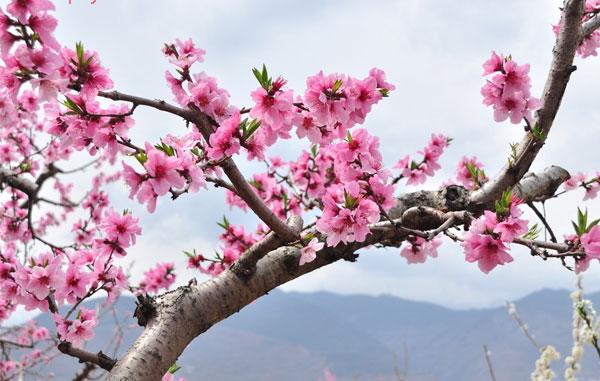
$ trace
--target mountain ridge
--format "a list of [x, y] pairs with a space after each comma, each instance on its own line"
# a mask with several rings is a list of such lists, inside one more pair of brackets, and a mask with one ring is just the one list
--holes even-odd
[[[490, 348], [498, 381], [528, 380], [539, 353], [521, 332], [504, 307], [457, 310], [427, 302], [408, 300], [389, 295], [341, 295], [323, 291], [311, 293], [287, 292], [275, 290], [196, 338], [177, 361], [182, 368], [178, 373], [189, 381], [198, 380], [234, 381], [249, 380], [286, 380], [295, 381], [318, 380], [326, 367], [340, 380], [382, 381], [395, 380], [395, 368], [407, 373], [410, 381], [476, 381], [489, 379], [482, 348], [485, 344]], [[542, 345], [553, 344], [564, 356], [570, 352], [571, 303], [568, 290], [543, 289], [515, 301], [520, 314]], [[48, 371], [53, 371], [57, 380], [68, 380], [82, 366], [73, 359], [63, 356], [48, 366]], [[102, 349], [110, 336], [112, 319], [103, 319], [97, 328], [96, 337], [87, 345], [90, 352]], [[599, 380], [600, 362], [589, 346], [580, 380]], [[120, 355], [135, 339], [142, 330], [131, 320], [125, 328]], [[117, 316], [131, 316], [134, 306], [133, 298], [124, 296], [115, 305]], [[600, 292], [585, 295], [600, 306]], [[41, 324], [51, 323], [45, 315], [39, 319]], [[556, 370], [557, 374], [562, 374], [562, 360]], [[86, 307], [92, 307], [99, 301], [89, 301]]]

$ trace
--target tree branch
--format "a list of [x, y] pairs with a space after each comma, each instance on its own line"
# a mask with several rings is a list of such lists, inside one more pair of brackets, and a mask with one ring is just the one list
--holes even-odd
[[598, 13], [585, 22], [582, 26], [582, 39], [583, 39], [590, 36], [593, 32], [599, 28], [600, 28], [600, 13]]
[[117, 361], [111, 358], [106, 355], [101, 351], [97, 353], [92, 353], [79, 348], [73, 347], [71, 343], [63, 341], [57, 346], [58, 350], [64, 354], [74, 357], [79, 359], [79, 362], [84, 363], [90, 363], [98, 366], [108, 371], [112, 369]]
[[[254, 274], [256, 267], [256, 263], [271, 251], [276, 249], [284, 243], [274, 232], [271, 232], [263, 239], [257, 242], [245, 251], [232, 267], [231, 269], [239, 278], [246, 280]], [[290, 218], [289, 225], [292, 230], [298, 234], [301, 232], [303, 223], [302, 217], [294, 216]]]
[[472, 195], [471, 202], [478, 204], [488, 204], [498, 199], [505, 190], [513, 186], [525, 175], [536, 157], [549, 133], [558, 110], [568, 82], [572, 73], [576, 68], [573, 64], [575, 53], [581, 38], [581, 29], [580, 25], [583, 13], [584, 0], [569, 0], [565, 3], [561, 27], [553, 53], [553, 58], [542, 98], [542, 107], [538, 112], [534, 125], [545, 138], [539, 139], [529, 132], [523, 138], [516, 150], [516, 160], [505, 165], [495, 177]]
[[[299, 267], [300, 249], [296, 247], [283, 246], [264, 254], [278, 240], [274, 234], [268, 235], [243, 255], [251, 263], [255, 264], [255, 271], [248, 276], [237, 275], [245, 267], [235, 265], [218, 276], [198, 285], [190, 284], [157, 297], [153, 302], [154, 313], [148, 320], [144, 331], [127, 353], [114, 367], [107, 380], [111, 381], [131, 379], [158, 380], [174, 362], [192, 340], [218, 322], [237, 312], [245, 306], [282, 284], [342, 259], [352, 261], [357, 257], [356, 251], [376, 243], [392, 246], [406, 239], [411, 233], [395, 229], [391, 227], [387, 229], [373, 229], [364, 242], [339, 245], [334, 248], [326, 247], [317, 253], [317, 259]], [[469, 199], [469, 193], [462, 187], [451, 186], [440, 191], [432, 192], [415, 192], [399, 196], [395, 210], [396, 218], [404, 216], [403, 223], [416, 229], [424, 230], [437, 229], [452, 217], [455, 223], [467, 218], [470, 206], [467, 202], [464, 212], [450, 211]], [[539, 191], [523, 183], [521, 197], [526, 199], [539, 197], [549, 190], [545, 187]], [[439, 224], [434, 226], [430, 213], [414, 213], [421, 205], [439, 210], [435, 213]], [[526, 179], [522, 182], [534, 181], [539, 185], [550, 174], [546, 172]], [[438, 214], [443, 215], [447, 219], [440, 219]], [[320, 240], [327, 238], [320, 235]]]
[[28, 195], [28, 197], [33, 197], [36, 193], [38, 188], [36, 184], [30, 180], [24, 178], [20, 175], [14, 172], [4, 168], [0, 168], [0, 183], [4, 183], [11, 187], [19, 190]]

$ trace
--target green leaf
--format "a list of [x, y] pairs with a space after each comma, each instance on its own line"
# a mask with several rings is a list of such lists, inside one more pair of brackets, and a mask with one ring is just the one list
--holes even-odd
[[264, 64], [263, 63], [262, 72], [262, 79], [263, 83], [267, 83], [269, 81], [269, 77], [267, 71], [266, 65]]
[[546, 139], [546, 135], [543, 131], [539, 124], [539, 122], [536, 122], [536, 123], [532, 129], [531, 130], [532, 135], [537, 139], [542, 141]]
[[221, 222], [219, 222], [216, 224], [226, 230], [230, 227], [230, 223], [226, 217], [227, 216], [223, 216], [223, 221]]
[[180, 368], [181, 370], [181, 366], [180, 366], [176, 363], [175, 363], [169, 367], [168, 372], [169, 373], [173, 374], [177, 372]]
[[243, 136], [243, 140], [248, 140], [257, 130], [260, 127], [261, 123], [260, 121], [253, 119], [249, 123]]
[[575, 231], [577, 235], [581, 235], [589, 232], [592, 228], [600, 223], [600, 219], [593, 220], [588, 225], [588, 213], [587, 209], [583, 213], [579, 207], [577, 210], [577, 222], [571, 221]]
[[78, 62], [81, 66], [84, 62], [84, 47], [82, 42], [77, 42], [76, 45], [76, 54], [78, 61]]
[[527, 239], [534, 240], [538, 238], [541, 231], [541, 229], [536, 222], [528, 231], [528, 232], [523, 235], [523, 238]]
[[270, 90], [272, 81], [268, 74], [267, 69], [265, 64], [263, 64], [262, 69], [263, 70], [256, 69], [258, 68], [253, 68], [252, 71], [257, 80], [263, 89], [268, 92]]
[[262, 189], [261, 183], [255, 180], [248, 180], [248, 183], [257, 189], [260, 190]]
[[574, 228], [575, 232], [578, 236], [582, 234], [580, 233], [578, 225], [573, 221], [571, 221]]
[[597, 219], [593, 221], [587, 226], [586, 233], [590, 231], [591, 229], [592, 228], [600, 223], [600, 219]]
[[312, 145], [311, 150], [312, 157], [315, 158], [317, 156], [318, 152], [319, 146], [315, 144], [316, 145]]
[[349, 209], [353, 209], [356, 205], [358, 200], [349, 195], [344, 189], [344, 195], [345, 207]]
[[163, 152], [168, 156], [175, 156], [175, 151], [173, 147], [161, 141], [161, 143], [155, 145], [155, 148]]
[[466, 167], [472, 179], [475, 180], [478, 178], [479, 170], [476, 166], [471, 163], [467, 162], [466, 164], [465, 162], [465, 167]]
[[585, 228], [587, 224], [587, 208], [584, 214], [578, 207], [578, 225], [580, 229], [585, 229]]
[[191, 153], [200, 158], [203, 156], [203, 155], [199, 148], [197, 147], [193, 147], [190, 151]]
[[138, 161], [140, 164], [144, 165], [145, 163], [148, 159], [147, 154], [144, 152], [136, 152], [134, 155], [134, 156]]
[[509, 165], [511, 166], [515, 164], [518, 158], [517, 151], [518, 143], [510, 143], [511, 153], [509, 157]]
[[88, 59], [84, 62], [83, 66], [86, 67], [91, 63], [94, 57], [92, 54]]
[[184, 250], [183, 249], [183, 253], [189, 258], [193, 258], [196, 257], [196, 253], [194, 248], [193, 251], [193, 252], [188, 251]]
[[341, 79], [337, 79], [332, 87], [332, 92], [335, 93], [340, 89], [343, 84], [343, 80]]
[[67, 113], [67, 114], [71, 114], [82, 115], [84, 112], [79, 105], [76, 104], [73, 100], [68, 97], [66, 97], [62, 104], [70, 110], [72, 111]]
[[27, 162], [23, 162], [19, 164], [19, 169], [23, 172], [28, 172], [30, 171], [32, 167], [31, 163]]
[[261, 72], [258, 69], [254, 68], [253, 67], [252, 71], [255, 77], [259, 83], [260, 85], [264, 87], [263, 84]]

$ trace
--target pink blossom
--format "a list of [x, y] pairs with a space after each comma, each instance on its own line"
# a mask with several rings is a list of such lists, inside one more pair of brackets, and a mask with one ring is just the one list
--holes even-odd
[[318, 124], [332, 126], [338, 123], [345, 127], [348, 122], [350, 112], [347, 107], [346, 100], [345, 91], [348, 85], [347, 77], [337, 74], [332, 74], [326, 75], [321, 71], [314, 76], [308, 77], [306, 82], [307, 88], [304, 97], [304, 99], [313, 116]]
[[186, 381], [184, 377], [180, 377], [176, 379], [175, 375], [169, 372], [165, 374], [161, 380], [162, 381]]
[[12, 0], [10, 4], [6, 8], [9, 13], [17, 18], [21, 23], [26, 24], [27, 22], [27, 17], [30, 15], [37, 15], [44, 12], [56, 9], [50, 0]]
[[144, 176], [136, 172], [132, 167], [128, 165], [124, 162], [122, 162], [123, 170], [123, 177], [125, 181], [130, 188], [130, 192], [129, 197], [132, 198], [139, 190], [142, 183], [145, 179]]
[[219, 160], [227, 156], [231, 156], [239, 152], [240, 145], [239, 140], [240, 113], [236, 112], [231, 117], [224, 121], [210, 137], [209, 140], [210, 146], [208, 149], [208, 157], [213, 160]]
[[141, 234], [141, 229], [138, 224], [139, 220], [128, 213], [118, 213], [111, 209], [106, 215], [104, 222], [99, 226], [105, 234], [107, 239], [111, 241], [114, 241], [124, 248], [128, 247], [136, 242], [136, 236]]
[[77, 347], [81, 346], [82, 343], [89, 340], [94, 337], [94, 332], [93, 330], [97, 323], [95, 311], [81, 307], [78, 312], [76, 320], [67, 320], [56, 314], [52, 315], [56, 324], [58, 334], [60, 339], [68, 342]]
[[581, 243], [588, 258], [593, 258], [600, 259], [600, 225], [596, 225], [589, 230], [590, 231], [581, 235]]
[[185, 184], [185, 180], [178, 172], [180, 161], [177, 157], [169, 156], [146, 142], [145, 146], [147, 156], [147, 160], [144, 165], [150, 177], [148, 181], [154, 191], [155, 194], [159, 196], [166, 194], [171, 188], [182, 188]]
[[177, 38], [174, 44], [164, 44], [163, 53], [168, 57], [170, 62], [181, 69], [187, 69], [196, 62], [203, 62], [205, 53], [206, 53], [203, 49], [197, 48], [191, 38], [187, 40], [183, 41]]
[[394, 85], [387, 82], [386, 81], [386, 76], [384, 71], [380, 69], [376, 68], [372, 68], [369, 72], [369, 77], [370, 77], [376, 80], [376, 84], [377, 88], [383, 89], [388, 91], [392, 91], [396, 89]]
[[65, 47], [62, 51], [63, 58], [65, 63], [64, 69], [73, 84], [81, 87], [80, 93], [83, 98], [91, 100], [96, 96], [98, 91], [107, 90], [113, 87], [113, 83], [109, 76], [107, 69], [100, 65], [98, 54], [95, 52], [85, 51], [82, 56], [84, 63], [80, 63], [75, 51]]
[[190, 95], [189, 100], [185, 100], [186, 103], [181, 105], [187, 107], [187, 102], [191, 101], [202, 111], [220, 123], [227, 119], [235, 113], [236, 109], [229, 105], [229, 93], [225, 90], [219, 87], [215, 78], [208, 76], [203, 72], [193, 75], [193, 82], [188, 82], [188, 88]]
[[500, 56], [493, 51], [492, 50], [491, 58], [484, 62], [483, 67], [484, 69], [483, 76], [491, 74], [495, 72], [499, 72], [503, 71], [504, 58]]
[[323, 213], [317, 222], [317, 228], [322, 232], [327, 234], [327, 245], [334, 248], [338, 243], [363, 242], [369, 232], [368, 225], [379, 220], [380, 214], [379, 208], [376, 203], [368, 199], [363, 198], [360, 193], [360, 188], [357, 183], [353, 182], [347, 184], [345, 188], [340, 189], [332, 188], [330, 192], [323, 197], [324, 208]]
[[15, 275], [16, 282], [26, 291], [34, 296], [37, 300], [42, 301], [49, 295], [52, 290], [61, 290], [64, 284], [64, 274], [61, 269], [61, 258], [46, 253], [41, 255], [37, 258], [32, 260], [32, 267], [19, 267]]
[[53, 35], [55, 29], [57, 25], [57, 20], [52, 16], [46, 13], [42, 13], [44, 14], [39, 14], [30, 16], [28, 22], [29, 26], [39, 37], [43, 45], [52, 49], [56, 51], [60, 51], [60, 45]]
[[434, 258], [438, 256], [437, 249], [443, 242], [438, 238], [428, 241], [424, 238], [417, 236], [409, 240], [409, 246], [406, 246], [401, 250], [400, 255], [406, 259], [408, 264], [420, 263], [424, 263], [428, 256]]
[[579, 172], [574, 175], [570, 176], [570, 178], [563, 183], [564, 189], [567, 190], [572, 190], [580, 186], [581, 186], [581, 184], [585, 182], [587, 177], [584, 173], [580, 172]]
[[174, 263], [159, 263], [154, 267], [145, 272], [142, 280], [139, 285], [139, 289], [147, 293], [155, 293], [162, 289], [168, 289], [174, 282], [176, 278], [174, 271]]
[[[250, 94], [255, 103], [249, 115], [261, 121], [260, 131], [265, 135], [264, 143], [270, 147], [278, 138], [290, 138], [289, 132], [292, 127], [292, 123], [295, 113], [293, 102], [293, 94], [291, 90], [279, 90], [275, 91], [271, 90], [269, 92], [260, 86]], [[277, 88], [279, 88], [284, 85], [278, 85]]]
[[317, 252], [324, 248], [324, 243], [319, 242], [317, 238], [312, 238], [306, 246], [301, 249], [301, 255], [299, 265], [301, 266], [307, 263], [312, 262], [316, 258]]
[[75, 303], [79, 298], [83, 298], [87, 292], [87, 288], [92, 280], [91, 274], [80, 269], [79, 266], [74, 265], [70, 265], [67, 269], [65, 277], [65, 282], [64, 286], [56, 296], [60, 298], [66, 298], [69, 303]]
[[463, 245], [466, 255], [465, 259], [469, 262], [477, 262], [480, 269], [483, 273], [488, 273], [498, 265], [502, 265], [513, 261], [513, 258], [507, 253], [508, 248], [499, 239], [495, 239], [490, 235], [472, 234], [468, 234]]
[[492, 51], [492, 56], [483, 64], [484, 70], [484, 76], [496, 73], [492, 78], [488, 80], [481, 90], [483, 98], [483, 104], [494, 107], [494, 118], [498, 123], [510, 118], [512, 123], [517, 124], [525, 119], [531, 121], [533, 112], [541, 107], [539, 100], [530, 96], [531, 81], [529, 75], [530, 68], [528, 64], [522, 65], [518, 65], [511, 57], [507, 58], [498, 55]]
[[372, 106], [381, 100], [382, 95], [378, 88], [376, 79], [372, 77], [368, 77], [362, 80], [352, 80], [351, 85], [348, 91], [348, 95], [351, 100], [349, 106], [353, 109], [350, 115], [350, 117], [354, 122], [362, 124], [365, 120], [366, 115], [371, 111]]
[[[456, 180], [468, 189], [473, 189], [481, 183], [487, 181], [487, 178], [481, 169], [485, 166], [480, 162], [479, 162], [476, 156], [469, 158], [463, 156], [461, 160], [457, 166], [457, 175]], [[478, 177], [474, 178], [468, 168], [470, 165], [472, 169], [477, 171]]]

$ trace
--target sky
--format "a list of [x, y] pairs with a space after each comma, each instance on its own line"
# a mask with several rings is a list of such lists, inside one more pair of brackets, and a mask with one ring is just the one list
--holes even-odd
[[[249, 93], [258, 86], [250, 70], [265, 63], [272, 75], [283, 75], [296, 93], [304, 93], [306, 77], [321, 70], [365, 77], [372, 66], [383, 69], [397, 89], [375, 107], [363, 127], [381, 138], [381, 151], [388, 166], [424, 147], [431, 133], [443, 133], [455, 139], [441, 161], [443, 168], [435, 178], [424, 185], [425, 189], [437, 189], [441, 182], [454, 176], [455, 166], [463, 155], [478, 155], [489, 176], [497, 172], [509, 157], [509, 143], [521, 140], [522, 126], [493, 122], [492, 110], [483, 106], [479, 90], [484, 83], [481, 66], [492, 50], [512, 56], [518, 63], [531, 63], [532, 93], [540, 96], [549, 67], [554, 37], [550, 26], [558, 20], [560, 1], [536, 0], [499, 2], [468, 0], [295, 1], [287, 0], [232, 1], [176, 0], [166, 1], [98, 0], [93, 4], [84, 0], [57, 0], [58, 40], [72, 47], [78, 40], [99, 53], [103, 65], [109, 68], [117, 90], [151, 98], [173, 100], [164, 80], [164, 71], [170, 67], [160, 50], [164, 42], [190, 37], [207, 52], [204, 62], [196, 68], [216, 77], [239, 107], [251, 105]], [[284, 285], [283, 290], [308, 291], [324, 290], [338, 293], [385, 294], [440, 304], [452, 308], [479, 308], [497, 305], [543, 288], [571, 288], [575, 277], [560, 264], [531, 257], [526, 250], [513, 249], [514, 262], [483, 275], [474, 264], [466, 263], [460, 246], [448, 243], [441, 247], [439, 257], [422, 265], [407, 265], [397, 248], [362, 251], [358, 263], [337, 263]], [[140, 219], [144, 233], [130, 253], [132, 279], [137, 281], [146, 269], [158, 261], [174, 262], [179, 269], [184, 269], [186, 259], [181, 251], [194, 248], [208, 255], [218, 248], [216, 222], [224, 215], [252, 230], [256, 221], [252, 216], [228, 209], [219, 190], [204, 191], [175, 200], [161, 199], [154, 215], [127, 198], [124, 186], [110, 191], [117, 209], [131, 209]], [[535, 172], [555, 163], [570, 171], [594, 172], [600, 170], [598, 146], [600, 139], [600, 109], [597, 104], [600, 87], [600, 58], [577, 59], [578, 70], [574, 73], [550, 137], [532, 168]], [[131, 136], [135, 142], [156, 141], [167, 133], [184, 134], [186, 126], [179, 120], [152, 110], [137, 109]], [[571, 232], [570, 220], [575, 218], [576, 205], [588, 208], [592, 216], [600, 217], [600, 201], [583, 203], [581, 190], [546, 204], [548, 217], [559, 235]], [[271, 153], [291, 159], [308, 147], [304, 141], [289, 141], [275, 146]], [[600, 266], [595, 263], [585, 275], [584, 284], [589, 291], [600, 290]], [[240, 167], [247, 176], [262, 168], [238, 159]], [[177, 275], [182, 284], [192, 277], [203, 279], [203, 275], [185, 270]], [[398, 192], [417, 190], [401, 185]]]

